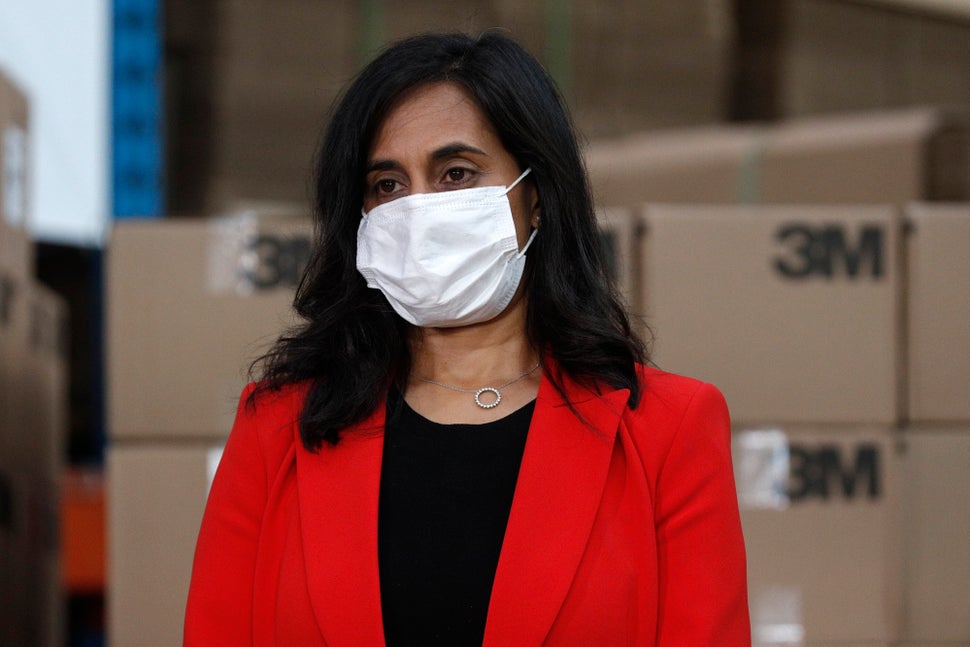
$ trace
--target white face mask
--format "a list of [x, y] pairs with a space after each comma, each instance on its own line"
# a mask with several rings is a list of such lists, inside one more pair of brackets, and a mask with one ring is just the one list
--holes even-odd
[[534, 229], [524, 248], [519, 250], [508, 193], [531, 171], [527, 169], [509, 187], [491, 186], [406, 196], [378, 206], [364, 213], [358, 229], [357, 250], [357, 267], [370, 288], [380, 289], [396, 312], [407, 321], [417, 326], [436, 327], [454, 327], [487, 321], [499, 315], [508, 305], [515, 293], [523, 273], [526, 251], [537, 233]]

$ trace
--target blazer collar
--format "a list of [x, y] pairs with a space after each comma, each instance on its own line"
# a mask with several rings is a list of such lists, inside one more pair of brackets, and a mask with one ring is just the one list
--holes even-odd
[[519, 473], [511, 511], [491, 595], [483, 647], [507, 645], [538, 646], [543, 643], [568, 592], [588, 540], [606, 481], [618, 425], [629, 395], [628, 390], [606, 391], [599, 396], [563, 377], [565, 394], [585, 423], [581, 422], [562, 396], [543, 375]]
[[[607, 475], [619, 421], [628, 397], [627, 389], [596, 394], [563, 377], [565, 399], [543, 375], [518, 477], [510, 515], [492, 591], [483, 647], [502, 645], [541, 646], [567, 594], [590, 533]], [[385, 413], [383, 405], [366, 420], [351, 428], [336, 448], [325, 447], [315, 454], [304, 450], [297, 436], [297, 476], [304, 551], [310, 597], [324, 640], [333, 647], [384, 646], [377, 549], [377, 521]], [[581, 422], [567, 405], [567, 399], [586, 422]], [[546, 371], [557, 369], [547, 361]]]

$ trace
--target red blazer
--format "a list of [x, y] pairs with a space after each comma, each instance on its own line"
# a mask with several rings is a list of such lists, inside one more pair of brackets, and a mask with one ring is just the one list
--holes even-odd
[[[626, 408], [628, 390], [606, 390], [599, 396], [571, 382], [565, 385], [567, 396], [595, 432], [578, 420], [545, 377], [541, 382], [490, 600], [484, 647], [739, 646], [750, 644], [744, 550], [730, 456], [728, 411], [720, 392], [708, 384], [647, 368], [642, 371], [644, 395], [636, 411]], [[363, 647], [384, 646], [377, 551], [378, 494], [383, 442], [384, 407], [351, 430], [339, 445], [311, 453], [301, 445], [296, 422], [306, 390], [296, 387], [262, 397], [255, 409], [241, 406], [209, 496], [197, 546], [185, 622], [185, 646], [295, 646]]]

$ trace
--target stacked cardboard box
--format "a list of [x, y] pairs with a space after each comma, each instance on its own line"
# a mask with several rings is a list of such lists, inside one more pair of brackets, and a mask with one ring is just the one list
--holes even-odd
[[108, 256], [108, 400], [110, 443], [108, 459], [109, 634], [115, 644], [166, 645], [179, 644], [193, 553], [207, 491], [233, 419], [238, 397], [247, 379], [247, 368], [293, 320], [290, 312], [293, 293], [309, 253], [310, 222], [304, 217], [274, 216], [249, 212], [222, 218], [190, 218], [121, 222], [115, 227]]
[[970, 200], [970, 113], [960, 110], [918, 109], [893, 112], [862, 113], [822, 118], [806, 118], [772, 125], [710, 127], [702, 129], [635, 134], [621, 139], [595, 142], [586, 157], [598, 205], [635, 207], [643, 203], [715, 203], [772, 204], [905, 203], [917, 200]]
[[[591, 136], [609, 136], [632, 130], [714, 123], [724, 118], [729, 88], [729, 55], [733, 42], [729, 0], [665, 0], [652, 2], [648, 11], [636, 0], [624, 0], [608, 4], [527, 3], [492, 0], [464, 2], [389, 0], [380, 3], [330, 2], [326, 6], [304, 0], [209, 0], [205, 2], [172, 1], [166, 8], [172, 55], [168, 69], [174, 130], [172, 145], [180, 164], [198, 171], [194, 176], [175, 168], [180, 183], [172, 187], [172, 203], [198, 209], [225, 209], [238, 199], [302, 200], [306, 193], [307, 170], [332, 101], [374, 51], [374, 45], [424, 31], [462, 31], [476, 36], [490, 28], [506, 29], [552, 68], [566, 88], [580, 128]], [[181, 134], [189, 132], [209, 143], [194, 154], [180, 149], [193, 144]], [[555, 26], [557, 10], [565, 24]], [[217, 31], [200, 25], [218, 25]]]
[[60, 583], [57, 508], [64, 439], [66, 434], [67, 385], [65, 343], [65, 307], [62, 300], [34, 280], [33, 249], [26, 228], [28, 223], [27, 182], [28, 107], [25, 96], [0, 72], [0, 268], [0, 644], [63, 645], [63, 596]]
[[970, 204], [913, 205], [907, 210], [908, 232], [906, 237], [908, 282], [907, 298], [906, 389], [906, 488], [903, 500], [905, 515], [905, 638], [914, 642], [966, 644], [970, 641], [970, 596], [966, 595], [970, 574], [970, 508], [964, 498], [970, 487], [970, 296], [970, 262], [965, 251], [970, 238]]
[[695, 126], [720, 122], [727, 116], [731, 78], [730, 55], [735, 44], [731, 2], [724, 0], [654, 0], [646, 9], [640, 0], [614, 0], [608, 3], [522, 3], [509, 0], [493, 1], [495, 19], [490, 26], [504, 26], [545, 64], [565, 91], [578, 127], [588, 136], [601, 137], [647, 129]]
[[33, 250], [26, 230], [27, 222], [27, 205], [28, 104], [25, 96], [0, 69], [0, 229], [0, 267], [21, 277], [29, 275], [33, 269]]
[[11, 281], [6, 284], [9, 289], [0, 300], [3, 312], [0, 320], [0, 499], [0, 644], [62, 645], [64, 600], [61, 583], [58, 520], [60, 477], [63, 464], [67, 406], [67, 363], [64, 345], [66, 320], [63, 301], [41, 285], [26, 281]]
[[[27, 577], [24, 565], [26, 503], [27, 499], [20, 475], [13, 472], [16, 464], [13, 458], [17, 441], [23, 433], [22, 383], [17, 379], [24, 369], [27, 361], [25, 354], [29, 323], [27, 302], [23, 279], [14, 277], [8, 268], [0, 266], [0, 358], [0, 641], [4, 644], [23, 644], [25, 628], [21, 619], [24, 614], [23, 590]], [[8, 232], [0, 222], [0, 237]]]
[[777, 51], [777, 99], [784, 115], [799, 115], [858, 109], [885, 109], [908, 105], [935, 104], [970, 105], [970, 76], [967, 72], [967, 61], [970, 57], [970, 25], [963, 21], [941, 19], [929, 12], [903, 11], [864, 2], [839, 2], [811, 0], [789, 0], [781, 47]]
[[970, 205], [923, 203], [906, 207], [861, 205], [820, 206], [654, 205], [644, 208], [640, 258], [643, 311], [657, 337], [653, 358], [664, 368], [709, 379], [723, 389], [732, 411], [736, 473], [749, 557], [749, 584], [756, 645], [910, 644], [964, 645], [970, 638], [970, 603], [965, 593], [970, 573], [970, 509], [960, 500], [970, 483], [965, 475], [970, 461], [970, 296], [965, 278], [970, 272], [964, 248], [970, 239]]
[[748, 126], [647, 134], [594, 145], [587, 156], [599, 205], [634, 205], [640, 201], [679, 203], [647, 207], [641, 221], [638, 208], [599, 209], [619, 264], [621, 284], [634, 286], [633, 306], [655, 333], [654, 358], [663, 368], [707, 378], [725, 390], [735, 424], [735, 460], [749, 555], [751, 609], [756, 645], [885, 645], [901, 639], [908, 645], [958, 645], [970, 641], [970, 604], [965, 593], [970, 574], [970, 509], [959, 499], [970, 485], [964, 475], [970, 462], [970, 295], [965, 247], [970, 240], [970, 209], [964, 204], [917, 204], [898, 215], [913, 200], [970, 200], [970, 129], [965, 111], [919, 110], [796, 121], [767, 128]]
[[898, 218], [893, 207], [855, 206], [766, 206], [648, 206], [642, 248], [643, 302], [648, 323], [658, 335], [653, 358], [664, 369], [702, 377], [721, 387], [732, 410], [739, 489], [749, 557], [749, 585], [754, 634], [756, 644], [883, 644], [897, 637], [900, 612], [898, 517], [898, 465], [893, 436], [898, 414], [899, 321]]

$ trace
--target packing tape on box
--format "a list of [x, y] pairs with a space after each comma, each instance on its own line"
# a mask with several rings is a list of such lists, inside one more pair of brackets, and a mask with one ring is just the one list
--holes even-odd
[[27, 138], [25, 130], [17, 126], [9, 126], [4, 129], [2, 136], [2, 153], [3, 167], [0, 171], [3, 175], [0, 179], [2, 183], [0, 213], [5, 221], [14, 226], [24, 226], [26, 218], [26, 180]]
[[756, 130], [749, 141], [749, 145], [744, 151], [739, 162], [738, 171], [737, 200], [738, 204], [760, 204], [762, 195], [762, 172], [764, 164], [764, 155], [768, 137], [767, 130]]
[[732, 450], [739, 503], [740, 508], [785, 510], [789, 505], [788, 482], [790, 466], [790, 446], [786, 434], [779, 429], [766, 429], [762, 430], [748, 430], [734, 434], [732, 441]]

